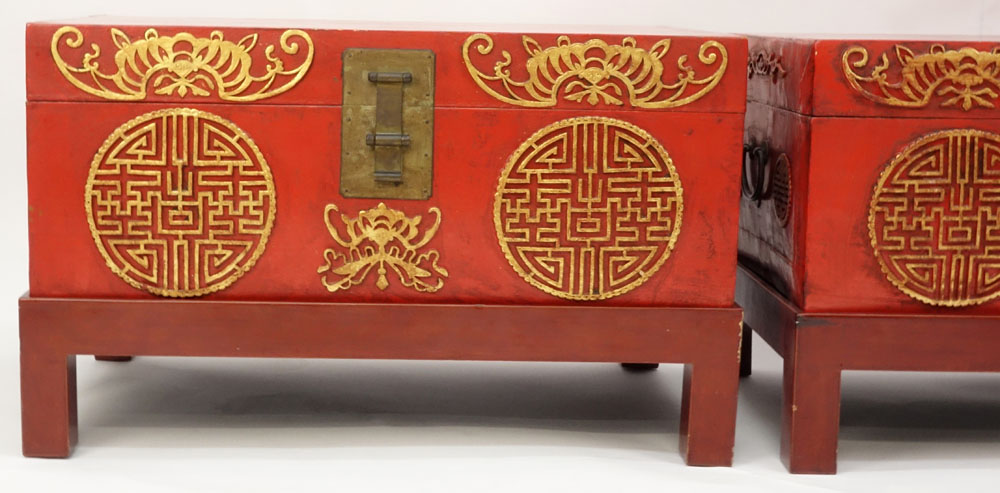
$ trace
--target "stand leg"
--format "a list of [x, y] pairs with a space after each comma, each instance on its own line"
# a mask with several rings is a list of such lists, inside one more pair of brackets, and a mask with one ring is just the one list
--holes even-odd
[[691, 364], [685, 364], [684, 373], [680, 435], [682, 452], [688, 465], [711, 466], [730, 466], [732, 462], [735, 433], [738, 381], [738, 361], [736, 357], [736, 344], [726, 350], [728, 357], [717, 357], [709, 360], [703, 359]]
[[110, 362], [129, 362], [134, 358], [131, 356], [122, 356], [100, 355], [95, 355], [95, 360], [99, 361]]
[[739, 377], [747, 377], [751, 375], [752, 371], [752, 344], [753, 332], [751, 328], [744, 322], [742, 330], [740, 355], [741, 355], [739, 370]]
[[659, 365], [658, 363], [621, 363], [621, 366], [624, 370], [632, 372], [640, 372], [651, 371], [657, 369]]
[[22, 448], [24, 456], [61, 458], [68, 457], [77, 440], [76, 377], [75, 356], [51, 351], [22, 337], [21, 351]]
[[836, 329], [819, 327], [805, 330], [791, 329], [786, 343], [790, 345], [784, 356], [781, 456], [791, 473], [836, 474], [836, 458], [839, 427], [841, 366], [833, 356], [837, 350], [823, 331], [830, 333]]

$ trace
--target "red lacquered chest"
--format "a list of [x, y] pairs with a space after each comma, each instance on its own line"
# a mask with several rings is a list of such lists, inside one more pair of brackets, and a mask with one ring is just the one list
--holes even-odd
[[786, 454], [793, 472], [833, 472], [835, 459], [840, 369], [993, 370], [1000, 368], [998, 332], [1000, 280], [1000, 43], [980, 40], [933, 41], [751, 38], [748, 74], [748, 96], [739, 244], [741, 271], [736, 297], [746, 311], [748, 323], [786, 357]]
[[[311, 23], [294, 26], [141, 24], [102, 19], [27, 26], [27, 109], [30, 228], [30, 293], [22, 313], [85, 304], [115, 320], [78, 337], [84, 347], [59, 348], [69, 354], [145, 354], [617, 361], [644, 363], [701, 361], [706, 388], [705, 395], [726, 394], [719, 411], [685, 413], [683, 439], [702, 426], [712, 435], [700, 453], [688, 442], [691, 463], [725, 463], [729, 461], [735, 380], [710, 376], [737, 363], [739, 310], [732, 306], [737, 238], [740, 140], [744, 118], [746, 42], [742, 38], [704, 35], [397, 31]], [[63, 454], [62, 449], [30, 445], [26, 431], [26, 454]], [[205, 327], [188, 335], [177, 320], [193, 318]], [[137, 322], [145, 326], [122, 341], [112, 334]]]

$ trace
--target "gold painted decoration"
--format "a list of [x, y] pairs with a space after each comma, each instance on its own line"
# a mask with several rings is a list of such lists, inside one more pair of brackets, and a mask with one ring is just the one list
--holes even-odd
[[403, 286], [422, 292], [435, 292], [442, 288], [449, 272], [438, 264], [440, 256], [437, 250], [424, 248], [434, 237], [441, 223], [441, 211], [436, 207], [429, 208], [429, 212], [434, 215], [434, 223], [422, 226], [422, 216], [409, 217], [400, 211], [386, 207], [384, 203], [379, 203], [377, 207], [361, 211], [354, 217], [340, 213], [341, 225], [334, 225], [330, 215], [340, 211], [335, 204], [328, 204], [324, 212], [327, 229], [337, 245], [324, 251], [325, 264], [318, 269], [323, 285], [331, 292], [348, 289], [363, 282], [374, 267], [378, 276], [375, 284], [381, 291], [389, 286], [388, 275], [390, 270], [396, 274]]
[[494, 220], [500, 247], [511, 266], [529, 284], [551, 295], [574, 300], [599, 300], [621, 295], [638, 287], [651, 278], [668, 258], [680, 231], [683, 205], [681, 184], [676, 170], [665, 149], [647, 132], [632, 124], [611, 118], [588, 116], [558, 121], [536, 132], [513, 153], [502, 173], [494, 202]]
[[927, 304], [953, 307], [979, 304], [1000, 297], [1000, 135], [975, 129], [954, 129], [924, 135], [911, 143], [897, 155], [881, 174], [870, 204], [868, 223], [871, 243], [880, 266], [890, 282], [907, 295]]
[[60, 52], [60, 43], [72, 49], [83, 46], [83, 34], [74, 26], [63, 26], [53, 34], [51, 46], [52, 57], [58, 69], [69, 82], [86, 93], [109, 100], [133, 101], [146, 99], [148, 89], [157, 95], [184, 97], [188, 95], [206, 97], [214, 92], [223, 101], [242, 102], [255, 101], [276, 96], [294, 87], [308, 71], [313, 59], [313, 43], [308, 34], [300, 30], [286, 30], [281, 34], [278, 46], [283, 55], [279, 55], [274, 44], [263, 49], [263, 57], [255, 57], [254, 49], [258, 40], [258, 34], [250, 34], [235, 42], [225, 39], [221, 31], [212, 31], [209, 37], [200, 37], [184, 32], [171, 36], [162, 36], [154, 29], [148, 29], [143, 38], [133, 41], [119, 29], [110, 29], [111, 40], [117, 49], [113, 57], [112, 71], [101, 70], [101, 47], [92, 42], [90, 52], [83, 54], [80, 62], [68, 62]]
[[274, 222], [276, 208], [274, 183], [266, 160], [249, 136], [233, 123], [211, 113], [188, 108], [171, 108], [144, 114], [122, 125], [111, 134], [95, 154], [86, 185], [85, 206], [90, 230], [99, 251], [112, 271], [132, 286], [160, 296], [177, 297], [199, 296], [226, 288], [247, 272], [263, 253]]
[[895, 63], [890, 62], [889, 54], [883, 52], [878, 63], [867, 76], [857, 71], [865, 71], [869, 61], [869, 53], [864, 47], [856, 46], [847, 49], [843, 55], [842, 66], [848, 82], [853, 89], [868, 99], [884, 105], [908, 108], [922, 108], [927, 106], [936, 98], [940, 100], [939, 107], [950, 107], [959, 106], [966, 111], [976, 108], [995, 108], [1000, 92], [1000, 45], [991, 51], [983, 51], [968, 47], [957, 49], [949, 49], [940, 44], [934, 44], [927, 53], [916, 54], [906, 46], [896, 45], [894, 51]]
[[480, 33], [468, 37], [463, 46], [463, 55], [467, 69], [478, 86], [499, 101], [522, 107], [553, 107], [561, 98], [571, 102], [622, 106], [626, 101], [635, 108], [674, 108], [694, 102], [709, 93], [721, 80], [728, 62], [727, 49], [719, 42], [712, 40], [702, 43], [697, 55], [698, 70], [689, 63], [688, 54], [682, 54], [677, 58], [675, 71], [666, 69], [662, 60], [670, 48], [670, 39], [660, 40], [648, 49], [639, 47], [635, 38], [626, 36], [620, 44], [612, 44], [599, 39], [591, 39], [584, 42], [572, 42], [568, 36], [559, 36], [555, 46], [543, 47], [529, 36], [523, 36], [522, 41], [527, 57], [523, 63], [527, 77], [521, 81], [512, 74], [513, 58], [507, 50], [501, 51], [501, 60], [495, 61], [492, 69], [482, 70], [473, 61], [473, 47], [476, 54], [485, 56], [493, 52], [494, 42], [489, 35]]

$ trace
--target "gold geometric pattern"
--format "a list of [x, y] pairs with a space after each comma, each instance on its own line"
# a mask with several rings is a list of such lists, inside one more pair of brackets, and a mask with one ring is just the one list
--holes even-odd
[[274, 221], [276, 206], [273, 180], [266, 161], [249, 136], [231, 122], [209, 113], [193, 109], [173, 108], [144, 114], [122, 125], [110, 135], [94, 156], [86, 186], [85, 203], [87, 218], [94, 241], [110, 269], [129, 284], [160, 296], [179, 297], [199, 296], [226, 288], [250, 269], [263, 252]]
[[[868, 99], [883, 104], [896, 107], [919, 108], [927, 106], [935, 96], [943, 98], [940, 107], [951, 107], [960, 104], [965, 112], [975, 107], [996, 108], [994, 101], [1000, 94], [1000, 47], [988, 52], [969, 47], [948, 50], [944, 45], [934, 44], [928, 52], [918, 55], [904, 45], [896, 45], [894, 52], [899, 65], [892, 68], [887, 53], [881, 55], [881, 62], [873, 68], [869, 76], [858, 74], [855, 69], [864, 69], [869, 59], [868, 51], [864, 47], [854, 46], [845, 51], [842, 58], [842, 68], [851, 87]], [[890, 81], [890, 71], [898, 73]]]
[[71, 64], [65, 61], [59, 51], [59, 43], [65, 37], [65, 46], [78, 49], [83, 43], [83, 34], [75, 27], [63, 26], [52, 35], [51, 53], [56, 66], [66, 79], [76, 87], [92, 95], [111, 100], [130, 101], [145, 99], [149, 88], [157, 95], [186, 97], [188, 93], [202, 98], [215, 92], [221, 100], [238, 102], [255, 101], [280, 94], [294, 87], [308, 70], [313, 60], [313, 44], [308, 34], [300, 30], [285, 30], [280, 37], [279, 44], [284, 55], [297, 55], [300, 49], [299, 42], [305, 43], [306, 51], [292, 68], [285, 68], [285, 61], [275, 55], [275, 45], [268, 45], [264, 50], [264, 59], [256, 62], [265, 67], [256, 74], [252, 74], [254, 59], [251, 53], [258, 41], [258, 34], [250, 34], [235, 42], [225, 40], [222, 31], [212, 31], [208, 39], [183, 32], [172, 36], [160, 36], [155, 29], [148, 29], [143, 39], [132, 41], [121, 31], [114, 28], [110, 30], [112, 42], [118, 49], [112, 60], [116, 69], [112, 74], [100, 71], [101, 49], [96, 43], [91, 44], [91, 52], [84, 54], [79, 64]]
[[980, 304], [1000, 296], [1000, 135], [973, 129], [954, 129], [924, 135], [907, 146], [882, 172], [872, 198], [869, 213], [869, 233], [875, 255], [889, 281], [906, 294], [927, 304], [953, 307]]
[[337, 245], [324, 251], [325, 264], [318, 269], [325, 287], [331, 292], [348, 289], [363, 282], [372, 268], [377, 266], [378, 277], [376, 285], [381, 291], [389, 286], [387, 276], [389, 269], [396, 273], [403, 286], [422, 292], [435, 292], [442, 288], [448, 273], [443, 267], [438, 266], [439, 254], [437, 250], [419, 251], [433, 239], [441, 223], [441, 212], [436, 206], [428, 209], [435, 217], [434, 224], [424, 230], [420, 239], [422, 216], [407, 217], [403, 212], [386, 207], [384, 203], [379, 203], [377, 207], [361, 211], [353, 218], [345, 214], [339, 214], [346, 235], [341, 235], [339, 228], [330, 221], [331, 213], [340, 212], [335, 204], [328, 204], [324, 212], [324, 218], [329, 232]]
[[619, 44], [610, 44], [600, 39], [593, 39], [583, 42], [571, 42], [569, 36], [558, 36], [556, 46], [543, 48], [532, 38], [523, 35], [522, 43], [528, 57], [524, 64], [528, 79], [517, 81], [511, 73], [512, 57], [508, 51], [501, 51], [502, 60], [496, 61], [491, 71], [483, 71], [476, 67], [469, 54], [474, 44], [479, 55], [490, 55], [495, 43], [490, 36], [482, 33], [469, 36], [463, 46], [463, 55], [467, 69], [478, 86], [496, 99], [514, 105], [526, 107], [554, 107], [561, 96], [568, 101], [621, 106], [626, 99], [633, 108], [674, 108], [694, 102], [710, 92], [721, 80], [728, 62], [728, 55], [724, 45], [714, 40], [703, 42], [697, 55], [704, 74], [700, 75], [688, 63], [688, 54], [678, 56], [676, 70], [666, 70], [661, 60], [667, 53], [672, 42], [668, 39], [660, 40], [648, 50], [638, 47], [635, 38], [627, 37]]
[[681, 183], [671, 160], [662, 146], [648, 133], [635, 125], [611, 118], [589, 116], [562, 120], [539, 130], [513, 153], [502, 173], [494, 203], [495, 228], [501, 248], [511, 266], [529, 284], [551, 295], [574, 300], [599, 300], [621, 295], [645, 283], [667, 260], [680, 232], [683, 203]]

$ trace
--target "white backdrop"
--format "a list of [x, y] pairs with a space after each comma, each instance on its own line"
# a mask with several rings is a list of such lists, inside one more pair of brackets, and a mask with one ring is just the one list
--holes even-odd
[[20, 457], [16, 300], [27, 288], [27, 227], [24, 140], [23, 30], [25, 22], [103, 14], [130, 16], [331, 19], [429, 22], [628, 26], [661, 25], [704, 30], [763, 33], [879, 33], [1000, 36], [1000, 0], [847, 0], [812, 2], [799, 0], [575, 1], [507, 0], [488, 2], [430, 0], [329, 2], [300, 0], [219, 2], [200, 0], [35, 1], [5, 3], [0, 32], [5, 59], [0, 84], [0, 133], [6, 162], [1, 164], [0, 323], [0, 483], [6, 491], [44, 491], [55, 487], [87, 490], [354, 491], [648, 490], [831, 491], [942, 491], [957, 481], [961, 491], [995, 491], [1000, 468], [1000, 378], [991, 375], [845, 374], [839, 477], [795, 477], [787, 475], [777, 459], [780, 360], [757, 340], [754, 376], [742, 386], [735, 468], [697, 469], [682, 467], [676, 446], [680, 377], [676, 366], [645, 375], [625, 375], [612, 365], [580, 365], [308, 361], [235, 361], [143, 358], [122, 366], [80, 358], [81, 445], [70, 461], [27, 460]]

